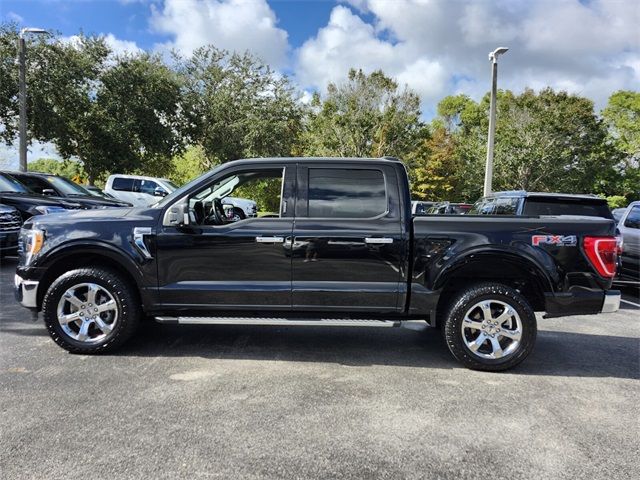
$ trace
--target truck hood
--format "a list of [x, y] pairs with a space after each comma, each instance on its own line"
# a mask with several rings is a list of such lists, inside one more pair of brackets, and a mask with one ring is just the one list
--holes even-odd
[[76, 228], [84, 230], [91, 229], [91, 225], [102, 225], [106, 223], [126, 221], [148, 225], [156, 221], [161, 213], [161, 209], [152, 209], [145, 207], [134, 208], [113, 208], [69, 211], [62, 213], [57, 213], [33, 217], [27, 222], [31, 225], [25, 225], [25, 228], [34, 227], [38, 228], [57, 227], [63, 227], [68, 230]]

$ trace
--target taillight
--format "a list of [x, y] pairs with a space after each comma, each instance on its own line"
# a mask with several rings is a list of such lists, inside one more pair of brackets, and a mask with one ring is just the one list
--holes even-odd
[[619, 247], [619, 243], [616, 237], [585, 237], [583, 241], [584, 250], [590, 262], [601, 276], [607, 278], [612, 278], [616, 275], [617, 258]]

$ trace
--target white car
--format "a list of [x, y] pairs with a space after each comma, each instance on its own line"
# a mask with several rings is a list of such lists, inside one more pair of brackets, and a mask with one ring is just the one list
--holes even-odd
[[[151, 206], [164, 197], [178, 188], [174, 183], [167, 179], [145, 176], [116, 174], [109, 177], [104, 188], [104, 192], [139, 207]], [[218, 192], [229, 218], [235, 221], [257, 216], [257, 205], [255, 201], [243, 198], [223, 196], [230, 193], [235, 185], [222, 185]]]
[[177, 186], [167, 179], [144, 176], [118, 174], [109, 176], [105, 185], [104, 192], [111, 195], [116, 198], [141, 207], [153, 205], [165, 196], [177, 189]]

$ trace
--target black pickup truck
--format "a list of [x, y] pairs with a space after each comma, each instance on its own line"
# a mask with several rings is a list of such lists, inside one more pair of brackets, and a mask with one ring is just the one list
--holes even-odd
[[[613, 312], [619, 308], [620, 293], [609, 289], [616, 270], [618, 248], [613, 220], [586, 217], [464, 216], [452, 215], [412, 217], [408, 179], [403, 163], [393, 159], [273, 158], [229, 162], [182, 187], [152, 207], [74, 212], [34, 217], [21, 230], [21, 255], [15, 278], [16, 298], [26, 307], [43, 312], [44, 321], [53, 340], [68, 351], [80, 353], [109, 352], [127, 340], [144, 320], [190, 324], [246, 323], [272, 325], [366, 325], [395, 326], [419, 320], [441, 329], [450, 352], [467, 367], [484, 370], [504, 370], [521, 362], [532, 350], [536, 336], [536, 310], [552, 316]], [[227, 216], [221, 201], [228, 195], [256, 198], [260, 216], [236, 221]]]

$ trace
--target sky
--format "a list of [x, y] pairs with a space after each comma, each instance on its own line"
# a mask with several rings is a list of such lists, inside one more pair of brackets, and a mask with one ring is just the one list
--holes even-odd
[[464, 93], [477, 100], [490, 88], [490, 69], [488, 53], [500, 45], [510, 49], [499, 61], [499, 87], [519, 92], [528, 87], [538, 89], [549, 86], [592, 98], [598, 111], [604, 107], [610, 94], [621, 89], [640, 91], [640, 0], [0, 0], [0, 21], [15, 21], [21, 26], [54, 29], [69, 37], [80, 33], [104, 35], [115, 52], [143, 49], [162, 53], [174, 48], [186, 54], [202, 45], [210, 43], [229, 50], [250, 51], [279, 71], [287, 74], [302, 90], [323, 92], [328, 83], [344, 80], [350, 67], [361, 68], [368, 72], [379, 68], [421, 95], [424, 119], [433, 118], [439, 100], [446, 95]]

